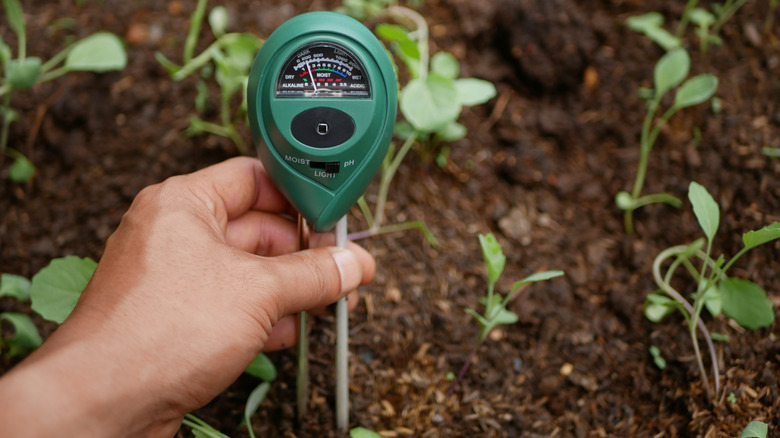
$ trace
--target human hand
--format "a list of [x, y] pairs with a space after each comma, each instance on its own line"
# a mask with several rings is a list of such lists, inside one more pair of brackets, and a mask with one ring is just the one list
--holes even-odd
[[[105, 436], [173, 436], [184, 414], [207, 403], [237, 378], [260, 350], [294, 344], [296, 323], [289, 315], [330, 304], [373, 278], [376, 263], [368, 253], [352, 243], [349, 249], [321, 248], [292, 253], [299, 246], [296, 225], [280, 214], [293, 212], [289, 204], [274, 186], [256, 159], [236, 158], [189, 175], [175, 177], [141, 191], [108, 243], [104, 255], [73, 313], [39, 350], [0, 381], [0, 400], [14, 393], [14, 400], [47, 403], [49, 415], [42, 425], [67, 436], [68, 424], [79, 427], [79, 436], [86, 430]], [[72, 412], [74, 404], [87, 410], [85, 419]], [[325, 236], [314, 236], [314, 243]]]

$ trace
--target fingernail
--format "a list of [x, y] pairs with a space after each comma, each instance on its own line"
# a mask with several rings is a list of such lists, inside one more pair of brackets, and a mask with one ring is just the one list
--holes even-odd
[[359, 286], [362, 276], [362, 269], [358, 260], [354, 253], [346, 249], [340, 248], [332, 248], [331, 253], [339, 272], [341, 284], [341, 293], [345, 294], [355, 289]]

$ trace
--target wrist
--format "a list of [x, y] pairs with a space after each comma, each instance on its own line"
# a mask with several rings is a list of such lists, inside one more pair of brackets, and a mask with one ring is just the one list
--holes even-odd
[[36, 352], [0, 379], [0, 400], [11, 401], [0, 412], [0, 435], [17, 437], [62, 436], [172, 436], [180, 422], [180, 415], [172, 406], [166, 406], [164, 401], [149, 397], [148, 388], [160, 387], [151, 370], [136, 366], [133, 360], [122, 362], [103, 360], [104, 357], [117, 358], [115, 350], [122, 347], [91, 339], [75, 337], [63, 326]]

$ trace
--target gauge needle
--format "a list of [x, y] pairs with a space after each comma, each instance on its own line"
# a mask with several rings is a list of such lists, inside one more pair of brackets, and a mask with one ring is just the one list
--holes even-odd
[[308, 61], [305, 61], [307, 69], [309, 73], [315, 93], [318, 91], [317, 88], [316, 82], [313, 76], [313, 74]]

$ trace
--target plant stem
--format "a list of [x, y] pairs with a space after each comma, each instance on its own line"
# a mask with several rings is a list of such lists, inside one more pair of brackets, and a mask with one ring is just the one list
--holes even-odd
[[10, 110], [11, 97], [13, 90], [10, 87], [5, 95], [2, 108], [3, 110], [3, 115], [2, 130], [0, 133], [0, 165], [2, 165], [5, 157], [8, 139], [9, 131], [12, 120], [9, 114]]
[[53, 80], [58, 78], [68, 73], [69, 71], [67, 67], [64, 66], [57, 69], [49, 71], [43, 74], [38, 78], [37, 82], [41, 83]]
[[692, 11], [696, 6], [699, 0], [688, 0], [679, 24], [677, 29], [676, 36], [681, 39], [684, 34], [690, 19], [690, 15]]
[[369, 229], [364, 231], [353, 233], [348, 236], [348, 239], [352, 241], [378, 235], [411, 230], [416, 229], [420, 230], [431, 246], [435, 248], [439, 246], [439, 243], [435, 236], [426, 225], [424, 221], [412, 221], [402, 223], [383, 226], [375, 230]]
[[[719, 384], [719, 369], [715, 349], [709, 331], [701, 320], [697, 319], [695, 323], [692, 318], [686, 318], [688, 322], [692, 341], [694, 345], [694, 351], [696, 355], [702, 381], [711, 400], [716, 398], [720, 391]], [[695, 314], [695, 310], [692, 305], [663, 278], [660, 273], [660, 266], [667, 259], [685, 252], [687, 246], [683, 245], [679, 245], [667, 249], [661, 252], [655, 259], [652, 266], [653, 274], [656, 284], [670, 296], [681, 304], [691, 317]], [[710, 354], [715, 382], [715, 392], [713, 395], [698, 345], [698, 339], [695, 335], [696, 326], [701, 331], [707, 343]]]
[[404, 143], [393, 158], [392, 162], [382, 171], [379, 185], [377, 203], [375, 208], [374, 221], [370, 229], [371, 232], [376, 232], [383, 224], [385, 217], [385, 208], [389, 190], [389, 186], [402, 162], [416, 140], [418, 133], [415, 131]]
[[472, 349], [468, 356], [466, 361], [459, 372], [456, 378], [450, 385], [446, 394], [450, 396], [463, 379], [467, 371], [470, 367], [477, 352], [479, 348], [482, 344], [484, 340], [480, 336], [480, 339], [477, 343]]
[[394, 17], [410, 21], [416, 29], [415, 34], [417, 41], [417, 45], [420, 53], [419, 68], [420, 79], [425, 79], [428, 71], [429, 53], [429, 47], [428, 49], [429, 39], [428, 28], [427, 23], [421, 15], [415, 11], [406, 7], [396, 6], [392, 6], [386, 10], [388, 14]]
[[207, 0], [198, 0], [195, 11], [194, 11], [190, 21], [190, 28], [186, 37], [183, 55], [183, 63], [186, 64], [191, 60], [195, 49], [203, 20], [204, 19]]
[[732, 0], [725, 3], [722, 8], [722, 15], [719, 14], [718, 19], [712, 28], [712, 33], [716, 35], [719, 34], [721, 29], [746, 2], [746, 0]]

